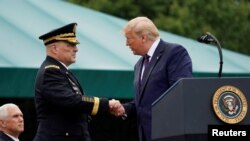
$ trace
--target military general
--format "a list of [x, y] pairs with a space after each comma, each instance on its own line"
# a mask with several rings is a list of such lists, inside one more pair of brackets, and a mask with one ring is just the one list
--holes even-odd
[[71, 23], [53, 30], [39, 37], [43, 42], [46, 48], [46, 57], [38, 70], [35, 82], [35, 104], [37, 115], [38, 126], [34, 141], [91, 141], [91, 137], [88, 128], [88, 122], [91, 115], [100, 115], [109, 113], [110, 109], [115, 107], [120, 106], [120, 102], [116, 100], [111, 100], [90, 96], [86, 96], [78, 80], [68, 68], [71, 64], [76, 62], [76, 54], [78, 50], [77, 46], [79, 42], [76, 36], [76, 31], [77, 23]]

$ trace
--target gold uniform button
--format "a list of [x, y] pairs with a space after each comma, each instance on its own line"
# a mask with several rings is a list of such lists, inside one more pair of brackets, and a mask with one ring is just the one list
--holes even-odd
[[64, 134], [67, 136], [69, 136], [69, 133]]

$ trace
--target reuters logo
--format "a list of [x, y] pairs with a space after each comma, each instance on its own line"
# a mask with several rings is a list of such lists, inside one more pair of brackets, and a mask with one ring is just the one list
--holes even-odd
[[215, 113], [219, 118], [221, 120], [226, 123], [231, 124], [235, 124], [241, 122], [245, 117], [246, 116], [248, 107], [246, 98], [242, 92], [237, 88], [233, 86], [222, 86], [214, 93], [212, 101], [213, 109]]

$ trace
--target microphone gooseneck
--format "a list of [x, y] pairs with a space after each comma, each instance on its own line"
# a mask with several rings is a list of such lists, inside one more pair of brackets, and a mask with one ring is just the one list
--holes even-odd
[[223, 57], [220, 43], [216, 37], [210, 33], [209, 32], [205, 32], [207, 33], [203, 35], [196, 40], [199, 42], [208, 44], [212, 43], [216, 44], [219, 54], [220, 61], [219, 64], [220, 65], [219, 70], [218, 77], [221, 77], [222, 73], [223, 59]]

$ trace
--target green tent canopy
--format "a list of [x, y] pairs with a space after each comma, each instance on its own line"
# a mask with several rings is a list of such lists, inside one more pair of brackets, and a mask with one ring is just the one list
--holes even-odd
[[[0, 97], [34, 97], [34, 81], [36, 76], [36, 72], [46, 55], [44, 46], [42, 41], [38, 39], [39, 36], [51, 30], [72, 22], [78, 23], [77, 30], [77, 35], [80, 42], [77, 55], [77, 62], [69, 67], [79, 79], [87, 95], [92, 95], [110, 98], [133, 98], [133, 67], [140, 56], [135, 56], [125, 44], [125, 38], [122, 32], [122, 27], [126, 24], [126, 20], [102, 13], [86, 8], [75, 5], [59, 0], [27, 0], [23, 1], [17, 0], [2, 0], [0, 3], [0, 36], [1, 40], [0, 51], [0, 77], [1, 75], [0, 86], [1, 92]], [[192, 59], [193, 63], [194, 76], [199, 77], [217, 77], [219, 66], [219, 57], [217, 47], [199, 43], [197, 41], [166, 32], [160, 30], [161, 38], [169, 42], [178, 43], [184, 46], [188, 51]], [[243, 76], [250, 76], [250, 58], [249, 56], [223, 49], [223, 56], [224, 60], [222, 77]]]

